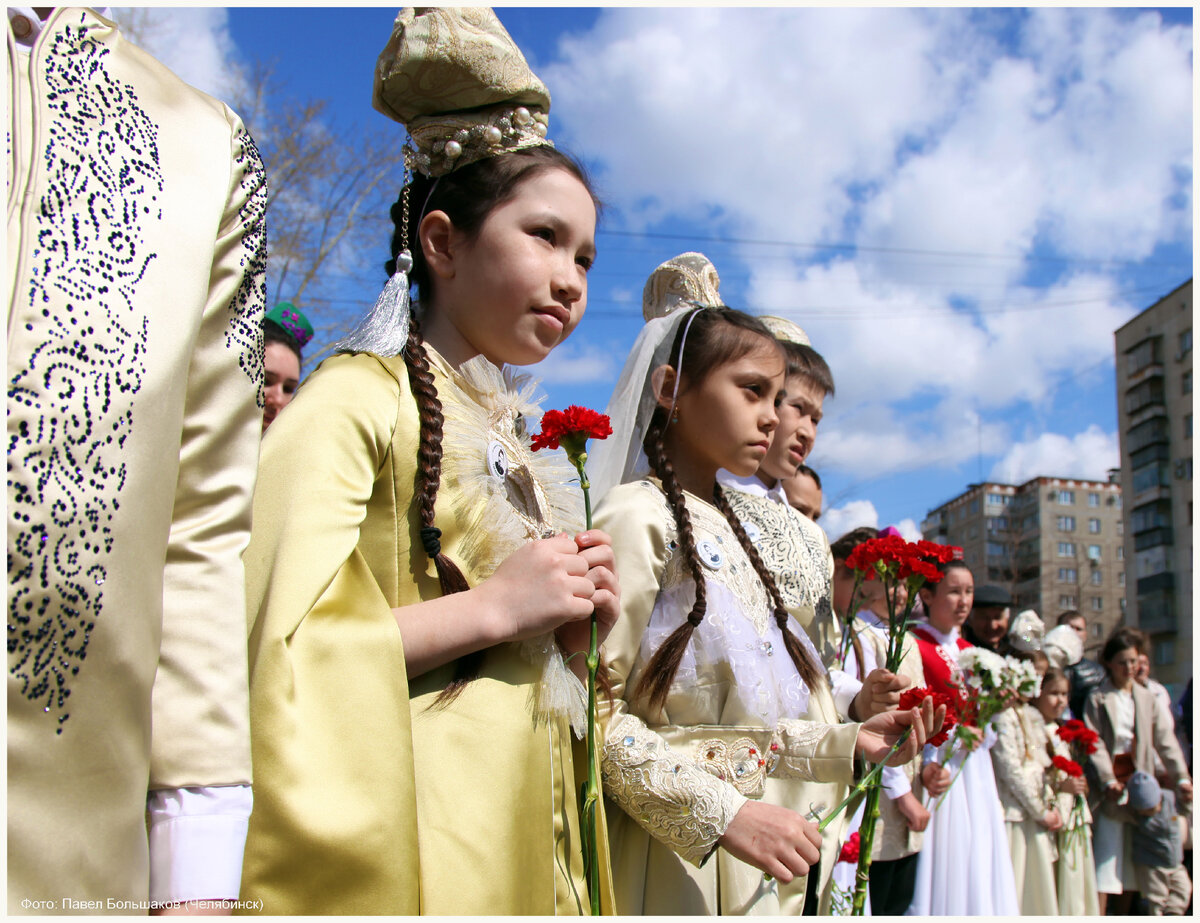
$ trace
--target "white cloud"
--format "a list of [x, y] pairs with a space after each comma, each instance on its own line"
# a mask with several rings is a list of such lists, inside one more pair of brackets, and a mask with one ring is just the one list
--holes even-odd
[[613, 348], [578, 340], [569, 342], [556, 348], [545, 360], [538, 364], [525, 369], [546, 384], [589, 384], [597, 382], [614, 380], [618, 370], [618, 359], [622, 357]]
[[923, 535], [917, 523], [911, 518], [905, 518], [895, 525], [897, 529], [906, 540], [914, 542], [922, 538]]
[[233, 98], [240, 84], [240, 70], [237, 65], [237, 50], [229, 32], [227, 10], [220, 8], [171, 7], [158, 7], [113, 8], [113, 16], [128, 39], [156, 58], [188, 84], [227, 102]]
[[1030, 441], [1014, 445], [993, 468], [990, 474], [990, 479], [1019, 485], [1032, 478], [1042, 476], [1106, 480], [1108, 469], [1118, 467], [1120, 460], [1118, 434], [1105, 432], [1098, 426], [1093, 425], [1083, 432], [1070, 437], [1055, 433], [1045, 433]]
[[854, 500], [842, 506], [823, 511], [818, 523], [825, 531], [831, 542], [836, 540], [851, 530], [860, 526], [879, 527], [878, 513], [872, 502], [865, 500]]

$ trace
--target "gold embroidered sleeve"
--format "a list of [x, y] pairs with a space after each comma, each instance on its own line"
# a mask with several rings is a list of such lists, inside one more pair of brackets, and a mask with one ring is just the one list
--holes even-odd
[[769, 760], [770, 774], [808, 781], [854, 784], [854, 761], [859, 725], [854, 723], [834, 725], [798, 719], [784, 719], [779, 722], [771, 742]]
[[748, 799], [730, 781], [724, 781], [698, 765], [689, 757], [675, 751], [656, 733], [634, 716], [624, 713], [611, 724], [602, 757], [602, 770], [605, 793], [652, 835], [688, 861], [698, 866], [709, 856], [731, 821]]

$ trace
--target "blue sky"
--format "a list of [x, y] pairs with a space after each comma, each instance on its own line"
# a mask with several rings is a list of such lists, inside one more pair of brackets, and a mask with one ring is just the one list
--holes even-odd
[[[1021, 482], [1033, 476], [1100, 477], [1118, 461], [1112, 331], [1192, 275], [1192, 9], [501, 8], [496, 11], [552, 92], [551, 138], [587, 163], [608, 206], [600, 231], [588, 313], [575, 335], [535, 371], [545, 377], [549, 408], [578, 402], [601, 408], [640, 327], [641, 286], [656, 264], [684, 250], [702, 250], [719, 268], [725, 302], [758, 313], [784, 314], [801, 324], [832, 366], [839, 391], [828, 401], [811, 462], [823, 475], [830, 537], [854, 525], [900, 523], [907, 532], [931, 509], [982, 478]], [[329, 97], [336, 106], [332, 128], [351, 141], [357, 130], [393, 126], [370, 108], [371, 68], [389, 33], [396, 8], [261, 8], [155, 10], [159, 28], [148, 48], [197, 86], [217, 94], [251, 60], [272, 61], [291, 95]], [[385, 242], [345, 279], [346, 306], [369, 306], [381, 285]]]

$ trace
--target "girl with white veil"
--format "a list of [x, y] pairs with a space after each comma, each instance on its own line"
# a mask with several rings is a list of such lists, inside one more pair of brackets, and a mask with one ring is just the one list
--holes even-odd
[[818, 656], [783, 604], [778, 589], [716, 483], [718, 468], [748, 475], [758, 468], [775, 427], [785, 364], [774, 339], [760, 321], [726, 307], [697, 307], [715, 295], [715, 274], [704, 258], [690, 253], [660, 266], [647, 285], [648, 302], [664, 305], [663, 316], [649, 316], [608, 407], [616, 436], [599, 446], [591, 478], [603, 494], [595, 524], [611, 534], [622, 584], [622, 615], [604, 647], [615, 689], [602, 759], [605, 791], [624, 811], [609, 813], [617, 913], [780, 913], [779, 883], [804, 877], [817, 858], [820, 838], [809, 819], [762, 798], [768, 777], [851, 783], [856, 752], [879, 761], [910, 723], [915, 732], [892, 762], [908, 761], [917, 751], [915, 744], [941, 725], [930, 710], [881, 714], [864, 724], [831, 725], [805, 720], [810, 695], [825, 681]]

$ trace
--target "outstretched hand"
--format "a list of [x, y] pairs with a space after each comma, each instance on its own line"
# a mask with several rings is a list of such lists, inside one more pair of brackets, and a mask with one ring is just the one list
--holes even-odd
[[[862, 724], [859, 731], [857, 743], [858, 748], [870, 762], [878, 763], [887, 759], [887, 765], [899, 766], [912, 760], [920, 753], [927, 739], [940, 732], [945, 718], [946, 709], [943, 705], [934, 710], [932, 699], [925, 698], [919, 708], [886, 712], [871, 718]], [[888, 759], [888, 753], [909, 726], [913, 731], [902, 746]]]

